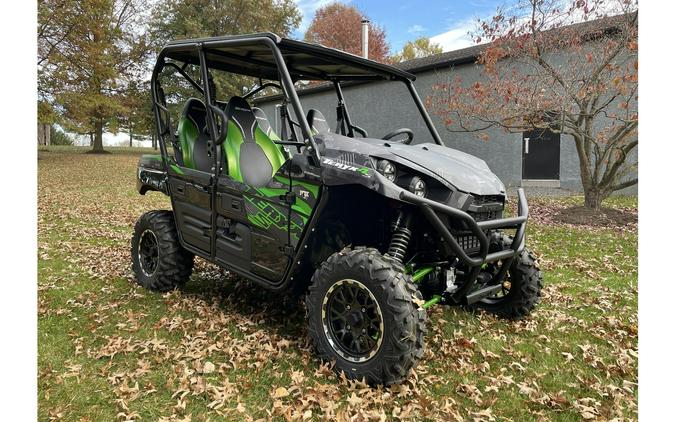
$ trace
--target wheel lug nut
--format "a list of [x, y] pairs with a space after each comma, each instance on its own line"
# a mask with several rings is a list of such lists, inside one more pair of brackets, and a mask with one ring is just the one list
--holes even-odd
[[362, 333], [365, 334], [366, 333], [366, 329], [364, 329], [366, 328], [362, 329]]
[[365, 307], [364, 306], [361, 310], [362, 313], [365, 313], [366, 311]]
[[350, 330], [352, 328], [350, 327], [352, 326], [348, 325], [346, 326], [347, 330]]
[[350, 304], [349, 306], [348, 304], [346, 307], [347, 310], [350, 310], [351, 308]]

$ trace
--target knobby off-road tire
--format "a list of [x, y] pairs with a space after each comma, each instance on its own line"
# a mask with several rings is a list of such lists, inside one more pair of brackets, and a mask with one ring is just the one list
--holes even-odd
[[[499, 296], [486, 298], [476, 304], [476, 306], [496, 315], [504, 318], [518, 320], [528, 316], [540, 301], [542, 285], [542, 276], [535, 257], [529, 249], [525, 249], [515, 256], [505, 279], [511, 286]], [[513, 241], [513, 237], [500, 234], [490, 251], [495, 251], [510, 248]]]
[[[335, 360], [336, 372], [344, 371], [349, 379], [364, 379], [371, 385], [382, 384], [387, 385], [403, 381], [423, 354], [426, 329], [426, 311], [421, 308], [423, 301], [422, 296], [408, 276], [399, 271], [395, 261], [372, 248], [346, 248], [331, 255], [314, 273], [306, 300], [308, 315], [309, 335], [319, 358], [328, 361]], [[356, 328], [356, 335], [341, 337], [335, 329], [340, 327], [339, 318], [328, 318], [338, 309], [347, 309], [340, 305], [340, 291], [348, 292], [355, 289], [364, 316], [358, 315], [359, 309], [346, 312], [345, 323], [352, 322], [352, 329]], [[350, 338], [360, 345], [374, 342], [375, 346], [360, 354], [351, 352], [344, 346]], [[381, 318], [369, 318], [376, 308], [380, 312]], [[371, 324], [367, 333], [363, 331], [366, 324]], [[359, 317], [368, 321], [359, 325]], [[349, 293], [343, 293], [342, 298], [349, 297]]]
[[[164, 292], [183, 286], [189, 279], [194, 265], [194, 255], [183, 248], [180, 243], [172, 211], [159, 210], [148, 212], [142, 215], [136, 223], [131, 244], [132, 266], [137, 282], [147, 289]], [[152, 243], [156, 243], [156, 251], [152, 248]]]

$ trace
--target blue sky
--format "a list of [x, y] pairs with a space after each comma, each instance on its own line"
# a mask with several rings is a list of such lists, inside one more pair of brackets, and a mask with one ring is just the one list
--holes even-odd
[[[475, 17], [487, 17], [493, 14], [498, 6], [514, 2], [502, 0], [475, 0], [459, 1], [437, 0], [419, 1], [367, 0], [351, 0], [346, 2], [356, 7], [367, 15], [371, 21], [380, 25], [385, 28], [392, 52], [399, 51], [406, 42], [421, 36], [430, 37], [435, 42], [440, 43], [446, 52], [471, 45], [471, 40], [467, 33], [475, 24]], [[302, 38], [306, 29], [309, 25], [316, 9], [331, 2], [333, 0], [296, 0], [303, 15], [303, 20], [298, 31], [292, 35], [298, 38]]]

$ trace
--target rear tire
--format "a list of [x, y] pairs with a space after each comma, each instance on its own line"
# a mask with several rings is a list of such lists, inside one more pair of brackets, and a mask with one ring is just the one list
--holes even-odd
[[[489, 297], [477, 303], [476, 306], [496, 315], [504, 318], [517, 320], [527, 317], [534, 309], [540, 301], [542, 285], [542, 276], [534, 255], [529, 249], [525, 249], [515, 256], [504, 280], [503, 285], [508, 286], [508, 290], [498, 297]], [[501, 236], [497, 240], [494, 251], [510, 248], [513, 240], [511, 236]]]
[[[389, 257], [381, 255], [376, 249], [357, 248], [353, 250], [346, 248], [331, 255], [314, 273], [306, 300], [308, 313], [309, 335], [319, 357], [327, 361], [335, 360], [335, 371], [344, 371], [349, 379], [364, 379], [370, 384], [391, 384], [403, 381], [423, 354], [426, 317], [426, 311], [420, 307], [423, 302], [421, 294], [413, 284], [409, 276], [400, 272]], [[351, 307], [344, 305], [351, 303]]]
[[183, 248], [180, 243], [172, 211], [158, 210], [143, 214], [136, 223], [131, 244], [132, 266], [137, 282], [147, 289], [164, 292], [183, 286], [189, 280], [194, 264], [194, 255]]

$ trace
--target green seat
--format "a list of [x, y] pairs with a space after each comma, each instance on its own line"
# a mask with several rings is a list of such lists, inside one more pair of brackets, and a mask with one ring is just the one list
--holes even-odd
[[203, 132], [206, 125], [206, 110], [203, 102], [196, 98], [190, 98], [185, 102], [178, 125], [178, 138], [181, 150], [179, 157], [178, 164], [184, 167], [207, 172], [211, 171], [213, 164], [212, 159], [208, 155], [207, 145], [208, 141], [208, 136]]
[[233, 179], [256, 187], [266, 185], [287, 159], [282, 147], [274, 143], [274, 139], [262, 129], [253, 111], [245, 99], [235, 96], [230, 99], [225, 109], [228, 123], [226, 140], [224, 142], [224, 150], [228, 173]]

